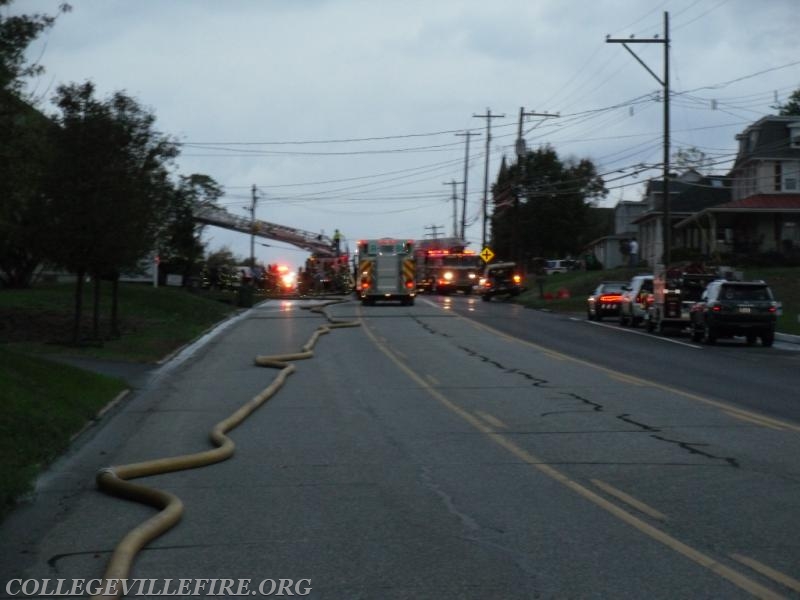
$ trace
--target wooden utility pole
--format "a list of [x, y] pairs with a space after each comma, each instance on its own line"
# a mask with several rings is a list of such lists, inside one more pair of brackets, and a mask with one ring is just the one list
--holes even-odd
[[249, 209], [251, 216], [251, 228], [250, 251], [250, 266], [251, 270], [255, 268], [254, 247], [255, 230], [256, 228], [255, 220], [257, 199], [257, 188], [255, 184], [252, 184], [252, 191], [251, 206]]
[[499, 115], [493, 115], [488, 107], [485, 115], [478, 115], [474, 114], [473, 117], [486, 119], [486, 139], [485, 160], [484, 183], [484, 187], [482, 205], [482, 248], [486, 247], [487, 240], [486, 235], [486, 231], [488, 212], [488, 186], [489, 164], [491, 136], [491, 120], [494, 118], [504, 118], [505, 114]]
[[457, 136], [464, 136], [466, 140], [464, 168], [463, 193], [462, 205], [461, 228], [460, 237], [462, 240], [466, 240], [465, 230], [466, 224], [467, 189], [470, 139], [473, 136], [479, 136], [482, 134], [469, 131], [465, 131], [467, 132], [454, 134]]
[[[520, 107], [518, 126], [518, 135], [515, 146], [515, 150], [517, 155], [520, 177], [520, 182], [524, 184], [525, 176], [525, 158], [527, 151], [526, 144], [523, 135], [523, 121], [526, 116], [532, 116], [546, 118], [550, 118], [559, 117], [559, 114], [542, 113], [532, 112], [525, 112], [524, 107]], [[519, 263], [523, 258], [520, 247], [519, 237], [519, 190], [514, 189], [513, 192], [514, 196], [512, 224], [512, 238], [511, 243], [513, 258]]]
[[[671, 261], [671, 247], [672, 243], [671, 236], [670, 191], [670, 87], [669, 64], [669, 13], [664, 11], [664, 29], [663, 38], [656, 36], [652, 38], [640, 39], [632, 37], [627, 39], [613, 39], [607, 36], [606, 43], [620, 43], [662, 86], [664, 91], [663, 134], [663, 198], [662, 202], [663, 208], [663, 249], [662, 262], [667, 267]], [[663, 79], [658, 77], [647, 65], [628, 45], [636, 43], [662, 44], [664, 49], [663, 58]]]
[[457, 184], [462, 182], [456, 182], [454, 179], [449, 182], [443, 182], [443, 185], [451, 185], [452, 187], [453, 216], [453, 237], [458, 239], [458, 229], [457, 206], [457, 193], [456, 188]]

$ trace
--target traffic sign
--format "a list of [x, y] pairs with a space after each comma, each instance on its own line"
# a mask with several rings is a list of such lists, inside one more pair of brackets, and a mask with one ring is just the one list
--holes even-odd
[[494, 257], [495, 255], [493, 251], [488, 247], [486, 247], [481, 251], [480, 256], [483, 260], [486, 263], [490, 262]]

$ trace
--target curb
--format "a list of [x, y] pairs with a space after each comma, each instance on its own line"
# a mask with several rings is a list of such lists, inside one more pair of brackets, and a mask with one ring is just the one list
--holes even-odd
[[131, 393], [131, 389], [126, 389], [122, 391], [104, 406], [74, 434], [70, 436], [69, 443], [71, 444], [90, 428], [94, 426], [104, 415], [122, 401], [125, 397]]
[[786, 343], [800, 344], [800, 335], [787, 334], [778, 332], [776, 332], [775, 337], [776, 340]]

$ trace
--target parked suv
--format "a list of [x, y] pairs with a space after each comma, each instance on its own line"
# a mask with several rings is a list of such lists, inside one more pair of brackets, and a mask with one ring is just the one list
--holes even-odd
[[619, 314], [619, 324], [625, 326], [629, 324], [635, 327], [646, 317], [647, 309], [653, 298], [653, 275], [648, 274], [646, 275], [638, 275], [632, 278], [629, 284], [623, 288]]
[[483, 300], [488, 301], [495, 295], [502, 295], [517, 296], [522, 290], [522, 279], [515, 262], [500, 262], [487, 265], [483, 276], [480, 280], [480, 293]]
[[763, 281], [754, 281], [746, 282], [722, 280], [716, 280], [709, 283], [700, 301], [693, 306], [690, 313], [693, 341], [702, 341], [712, 345], [719, 337], [745, 336], [748, 344], [753, 345], [759, 337], [763, 346], [768, 347], [773, 344], [778, 306], [768, 285]]

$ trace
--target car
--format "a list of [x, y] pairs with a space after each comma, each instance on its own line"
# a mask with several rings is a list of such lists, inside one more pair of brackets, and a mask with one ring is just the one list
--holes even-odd
[[619, 318], [620, 325], [624, 326], [631, 325], [635, 327], [643, 321], [646, 316], [648, 307], [653, 301], [653, 274], [641, 274], [633, 277], [629, 283], [624, 287], [620, 305]]
[[623, 289], [628, 284], [620, 281], [604, 281], [599, 283], [595, 290], [587, 299], [587, 318], [590, 320], [602, 321], [603, 317], [619, 315]]
[[499, 262], [488, 265], [485, 269], [483, 277], [480, 280], [480, 292], [482, 300], [489, 301], [492, 297], [497, 295], [516, 296], [523, 290], [522, 281], [522, 277], [515, 262]]
[[715, 344], [718, 338], [738, 336], [745, 336], [748, 345], [754, 345], [759, 337], [763, 346], [768, 347], [774, 343], [778, 306], [768, 285], [763, 281], [742, 281], [714, 280], [708, 284], [700, 301], [693, 305], [690, 312], [692, 340], [696, 342], [702, 341], [708, 344]]
[[544, 270], [545, 274], [549, 275], [553, 274], [566, 273], [574, 268], [574, 261], [570, 260], [547, 260], [545, 263]]

